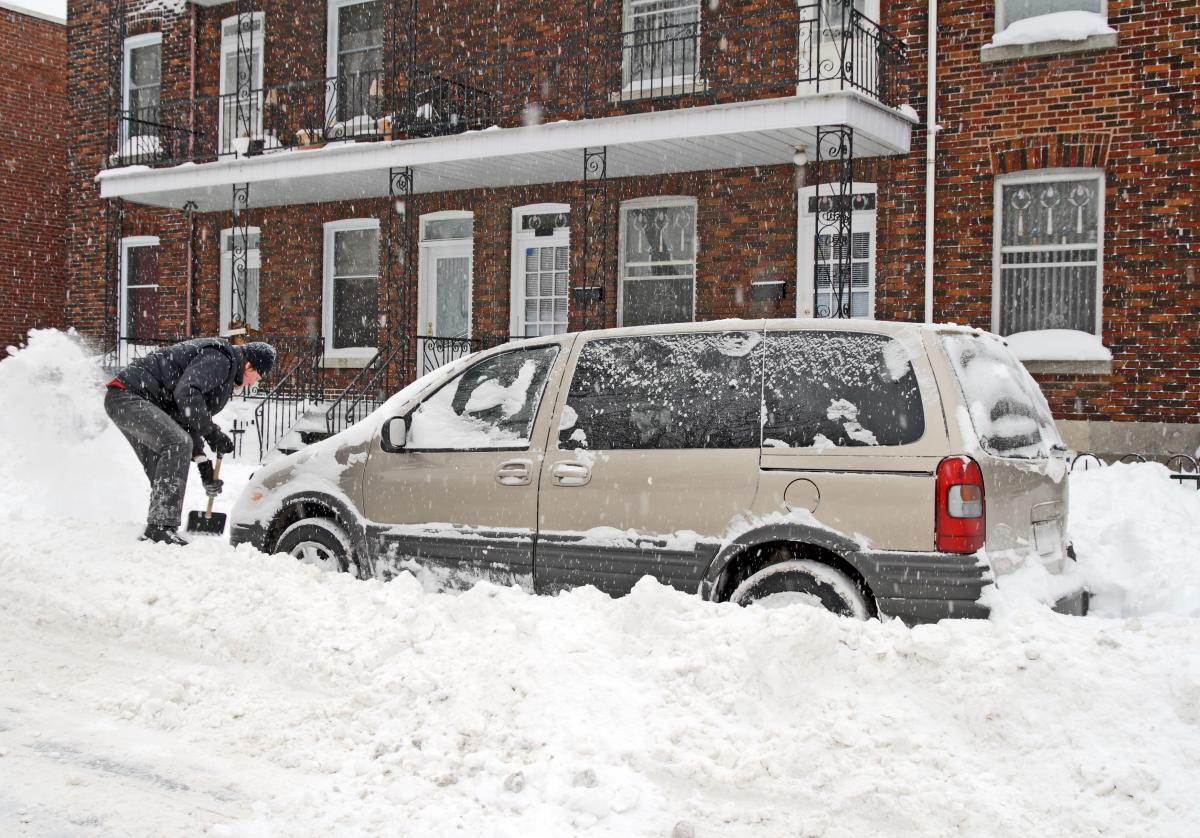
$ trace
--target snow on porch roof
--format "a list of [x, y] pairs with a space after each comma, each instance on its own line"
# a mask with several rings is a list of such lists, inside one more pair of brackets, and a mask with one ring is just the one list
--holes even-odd
[[177, 209], [192, 200], [200, 212], [230, 210], [232, 185], [249, 182], [251, 208], [380, 197], [388, 195], [389, 168], [413, 167], [415, 192], [420, 193], [582, 180], [584, 148], [608, 147], [608, 178], [791, 163], [796, 144], [806, 144], [810, 159], [815, 159], [816, 126], [848, 125], [854, 129], [854, 156], [871, 157], [908, 153], [913, 119], [857, 92], [836, 92], [504, 129], [494, 128], [443, 137], [385, 142], [330, 144], [321, 149], [289, 151], [160, 169], [134, 166], [104, 170], [97, 176], [103, 198], [120, 198], [139, 204]]

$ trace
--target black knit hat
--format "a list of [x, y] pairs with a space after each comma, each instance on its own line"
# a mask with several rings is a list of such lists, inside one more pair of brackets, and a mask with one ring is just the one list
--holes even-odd
[[253, 342], [241, 346], [244, 357], [262, 378], [268, 375], [274, 363], [276, 356], [276, 350], [270, 344], [262, 342]]

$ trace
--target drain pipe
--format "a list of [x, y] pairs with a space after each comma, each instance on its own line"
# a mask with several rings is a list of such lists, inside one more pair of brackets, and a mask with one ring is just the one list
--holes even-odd
[[[196, 204], [190, 201], [185, 204], [184, 210], [187, 222], [186, 270], [186, 294], [185, 337], [189, 338], [193, 336], [193, 318], [195, 277], [193, 248], [196, 228], [195, 217]], [[193, 2], [190, 9], [189, 83], [189, 112], [188, 157], [192, 158], [194, 151], [195, 121], [196, 73], [196, 60], [197, 6]]]
[[926, 323], [933, 323], [935, 206], [937, 113], [937, 0], [929, 0], [927, 47], [927, 97], [925, 215], [925, 261], [924, 318]]

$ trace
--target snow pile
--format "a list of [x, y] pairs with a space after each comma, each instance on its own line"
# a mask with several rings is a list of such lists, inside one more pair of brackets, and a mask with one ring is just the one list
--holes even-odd
[[1102, 344], [1099, 336], [1077, 330], [1055, 329], [1015, 333], [1004, 339], [1017, 359], [1024, 361], [1059, 360], [1068, 361], [1112, 361], [1112, 352]]
[[1166, 467], [1152, 463], [1115, 465], [1071, 473], [1070, 529], [1077, 555], [1093, 598], [1094, 613], [1112, 617], [1160, 614], [1200, 617], [1200, 492], [1190, 484], [1182, 485], [1170, 479]]
[[1010, 24], [1002, 31], [995, 34], [991, 42], [984, 48], [1039, 43], [1053, 41], [1083, 41], [1090, 37], [1098, 35], [1115, 34], [1103, 15], [1084, 11], [1063, 11], [1021, 19]]

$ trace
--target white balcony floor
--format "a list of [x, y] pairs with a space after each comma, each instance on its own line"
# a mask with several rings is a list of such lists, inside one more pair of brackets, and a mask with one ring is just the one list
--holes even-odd
[[806, 144], [810, 160], [815, 158], [816, 126], [846, 125], [854, 129], [854, 156], [860, 158], [906, 154], [909, 150], [913, 119], [855, 92], [835, 92], [504, 129], [496, 128], [443, 137], [397, 141], [332, 144], [319, 149], [289, 151], [157, 169], [134, 166], [105, 170], [98, 175], [102, 196], [157, 207], [180, 208], [192, 200], [202, 213], [230, 209], [232, 185], [249, 182], [251, 208], [387, 197], [389, 168], [413, 167], [415, 193], [502, 187], [583, 180], [583, 149], [608, 146], [608, 178], [791, 163], [796, 144]]

